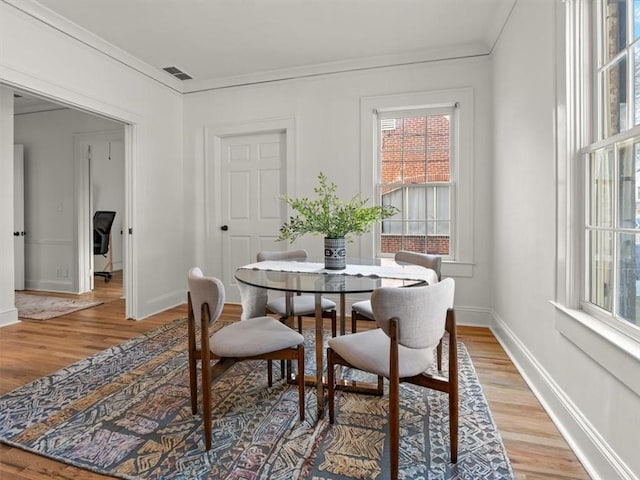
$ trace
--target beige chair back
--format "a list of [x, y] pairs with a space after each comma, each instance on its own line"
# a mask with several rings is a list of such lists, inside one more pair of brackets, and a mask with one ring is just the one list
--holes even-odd
[[434, 270], [437, 274], [438, 280], [441, 280], [441, 269], [442, 257], [438, 255], [421, 253], [406, 251], [400, 251], [395, 254], [394, 260], [399, 264], [412, 264], [417, 265]]
[[377, 289], [372, 293], [371, 300], [373, 311], [377, 324], [389, 336], [389, 322], [391, 318], [398, 318], [399, 332], [398, 343], [409, 348], [435, 348], [444, 334], [447, 310], [453, 306], [455, 283], [451, 277], [432, 285], [409, 288], [383, 287]]
[[202, 304], [207, 303], [209, 307], [210, 319], [210, 325], [214, 323], [219, 317], [222, 311], [224, 305], [225, 295], [224, 285], [219, 279], [212, 277], [205, 277], [199, 267], [193, 267], [188, 274], [188, 282], [194, 318], [198, 326], [201, 321]]

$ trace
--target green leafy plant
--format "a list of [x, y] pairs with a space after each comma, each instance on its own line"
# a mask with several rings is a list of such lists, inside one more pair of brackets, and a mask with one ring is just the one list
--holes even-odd
[[321, 171], [318, 175], [318, 186], [313, 189], [318, 198], [313, 200], [306, 197], [295, 199], [285, 195], [280, 198], [298, 213], [280, 227], [279, 240], [288, 240], [292, 243], [299, 237], [308, 233], [315, 235], [321, 234], [330, 238], [338, 238], [345, 237], [348, 241], [352, 241], [351, 234], [359, 235], [370, 231], [374, 223], [394, 215], [398, 212], [397, 208], [389, 205], [365, 207], [368, 200], [357, 194], [348, 201], [342, 201], [337, 195], [337, 187], [335, 183], [329, 181]]

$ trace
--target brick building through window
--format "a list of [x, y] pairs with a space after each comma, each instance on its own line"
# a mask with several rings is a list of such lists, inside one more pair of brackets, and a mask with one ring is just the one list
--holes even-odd
[[451, 254], [451, 232], [452, 180], [451, 176], [453, 107], [416, 111], [379, 113], [379, 144], [380, 174], [379, 183], [380, 203], [395, 205], [400, 212], [395, 216], [382, 222], [380, 249], [382, 254], [391, 254], [401, 250], [441, 254], [447, 256]]

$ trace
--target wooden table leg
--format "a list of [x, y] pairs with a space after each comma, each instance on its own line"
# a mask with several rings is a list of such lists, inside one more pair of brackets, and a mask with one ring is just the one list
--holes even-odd
[[345, 330], [345, 293], [341, 291], [340, 296], [340, 335], [345, 335], [346, 331]]
[[316, 366], [316, 382], [317, 402], [318, 420], [324, 417], [324, 397], [323, 374], [323, 355], [324, 351], [323, 338], [323, 321], [321, 303], [321, 293], [315, 293], [315, 332]]

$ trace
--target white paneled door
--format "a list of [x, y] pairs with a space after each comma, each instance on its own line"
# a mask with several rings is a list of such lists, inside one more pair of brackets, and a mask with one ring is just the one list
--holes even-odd
[[25, 240], [24, 211], [24, 149], [23, 145], [14, 145], [14, 223], [13, 227], [14, 243], [14, 286], [15, 290], [25, 290]]
[[285, 156], [285, 133], [263, 133], [222, 138], [221, 146], [221, 206], [222, 280], [225, 284], [227, 301], [239, 303], [240, 299], [233, 273], [238, 267], [255, 261], [258, 250], [280, 250], [286, 248], [286, 244], [276, 241], [282, 221], [282, 216], [285, 211], [283, 203], [279, 198], [283, 190], [283, 168]]

